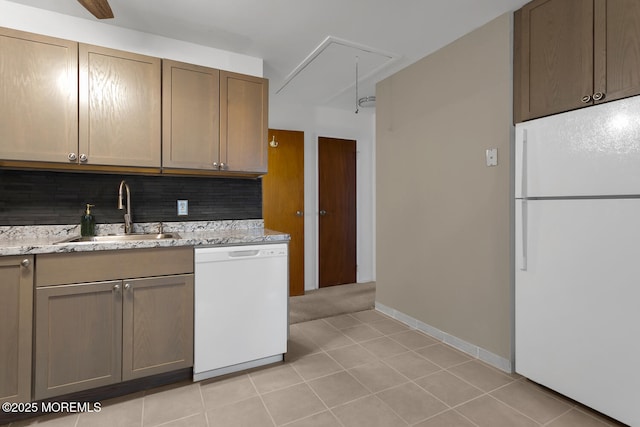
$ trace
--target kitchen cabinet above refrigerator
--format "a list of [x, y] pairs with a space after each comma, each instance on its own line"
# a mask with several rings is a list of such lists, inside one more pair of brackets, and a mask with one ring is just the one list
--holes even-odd
[[533, 0], [514, 14], [514, 122], [519, 122], [640, 94], [640, 3], [636, 0]]

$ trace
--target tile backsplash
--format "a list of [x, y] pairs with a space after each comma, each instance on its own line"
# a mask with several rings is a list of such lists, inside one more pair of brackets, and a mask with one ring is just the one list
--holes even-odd
[[[86, 203], [94, 204], [92, 211], [98, 223], [123, 223], [123, 212], [117, 209], [118, 186], [121, 180], [126, 180], [131, 190], [132, 217], [134, 222], [262, 219], [262, 179], [245, 179], [131, 175], [9, 170], [0, 170], [0, 225], [35, 225], [74, 224], [79, 222]], [[177, 216], [177, 200], [188, 200], [188, 216]]]

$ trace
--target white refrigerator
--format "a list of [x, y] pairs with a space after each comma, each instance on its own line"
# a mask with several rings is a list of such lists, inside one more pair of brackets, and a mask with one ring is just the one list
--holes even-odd
[[515, 175], [515, 366], [517, 372], [532, 380], [631, 426], [640, 426], [640, 96], [516, 124]]

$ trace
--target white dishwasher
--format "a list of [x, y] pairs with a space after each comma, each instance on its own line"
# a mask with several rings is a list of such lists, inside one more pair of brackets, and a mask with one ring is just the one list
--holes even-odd
[[195, 248], [194, 361], [193, 380], [197, 381], [283, 360], [287, 347], [288, 325], [288, 245], [284, 243], [243, 246]]

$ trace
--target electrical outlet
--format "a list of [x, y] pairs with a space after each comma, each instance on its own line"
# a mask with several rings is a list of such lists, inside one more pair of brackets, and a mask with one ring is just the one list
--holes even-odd
[[177, 200], [177, 215], [180, 216], [184, 216], [188, 215], [188, 200]]

